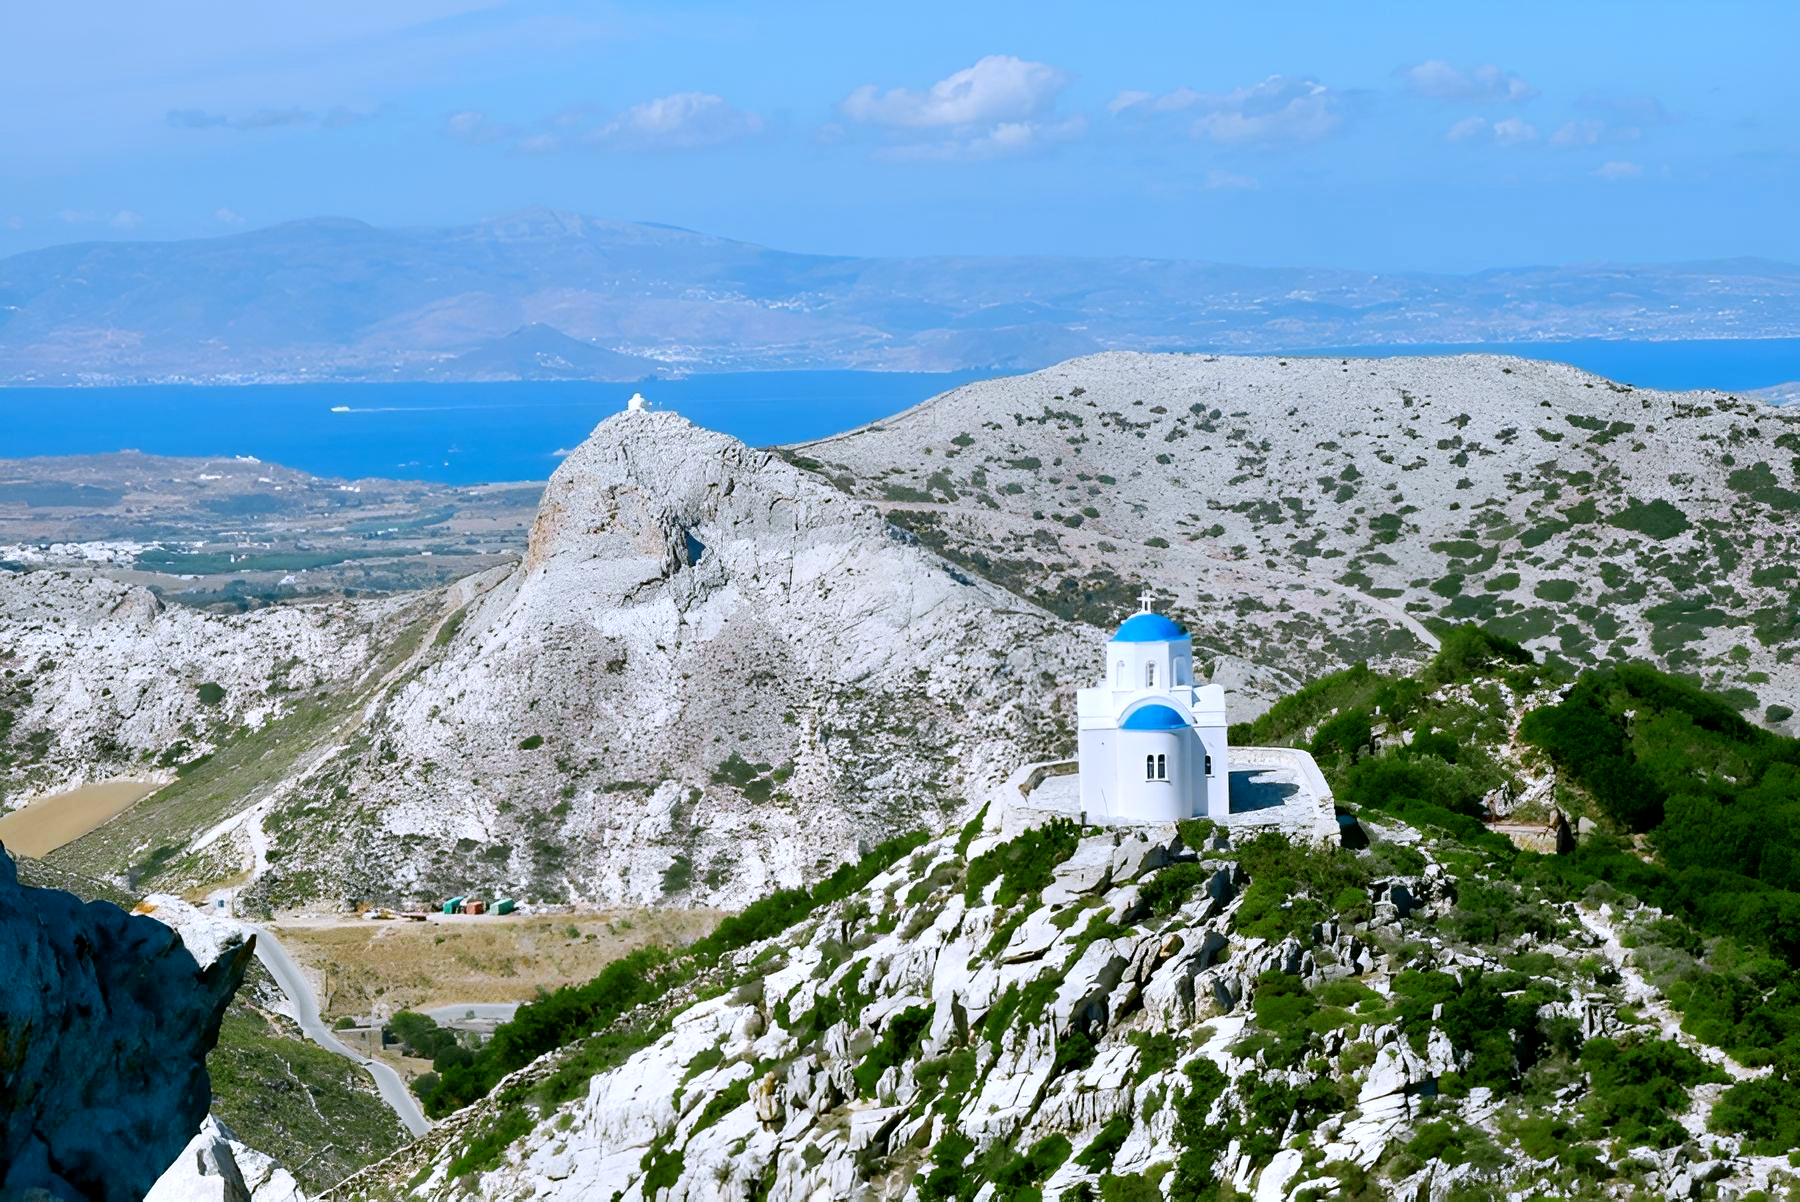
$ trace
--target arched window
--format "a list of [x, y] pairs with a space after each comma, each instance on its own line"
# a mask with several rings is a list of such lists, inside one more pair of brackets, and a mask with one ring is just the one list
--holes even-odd
[[1124, 660], [1117, 661], [1115, 672], [1115, 687], [1122, 690], [1127, 686], [1126, 668], [1126, 664]]
[[1146, 755], [1146, 780], [1156, 780], [1156, 757], [1153, 755]]
[[1173, 683], [1179, 686], [1188, 684], [1187, 661], [1183, 659], [1176, 659], [1173, 664]]
[[1154, 688], [1156, 684], [1156, 664], [1152, 661], [1145, 664], [1145, 688]]
[[1156, 766], [1156, 779], [1161, 780], [1167, 780], [1166, 759], [1166, 755], [1159, 754], [1155, 756]]
[[1210, 755], [1204, 756], [1204, 774], [1210, 777], [1212, 773], [1212, 760]]

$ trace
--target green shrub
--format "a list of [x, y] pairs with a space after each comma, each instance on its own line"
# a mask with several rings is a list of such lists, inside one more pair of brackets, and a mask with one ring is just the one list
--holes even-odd
[[1781, 1155], [1800, 1145], [1800, 1083], [1790, 1078], [1769, 1077], [1740, 1082], [1725, 1092], [1712, 1109], [1711, 1125], [1714, 1130], [1743, 1136], [1749, 1143], [1749, 1151], [1763, 1155]]
[[1690, 528], [1691, 524], [1685, 514], [1672, 504], [1659, 498], [1646, 504], [1634, 501], [1624, 510], [1609, 519], [1609, 523], [1615, 527], [1640, 533], [1657, 540], [1665, 540], [1680, 534]]
[[520, 750], [534, 750], [542, 746], [545, 741], [544, 736], [537, 734], [533, 734], [520, 741], [519, 746]]
[[1580, 1066], [1588, 1072], [1593, 1087], [1588, 1112], [1615, 1137], [1629, 1146], [1648, 1145], [1667, 1149], [1688, 1140], [1688, 1133], [1673, 1117], [1688, 1108], [1690, 1087], [1704, 1082], [1725, 1082], [1726, 1074], [1700, 1060], [1694, 1053], [1672, 1041], [1656, 1039], [1622, 1043], [1603, 1038], [1590, 1040], [1581, 1050]]
[[852, 1072], [860, 1097], [873, 1097], [880, 1078], [887, 1069], [912, 1058], [931, 1023], [932, 1011], [929, 1007], [915, 1005], [890, 1017], [877, 1044]]
[[1054, 868], [1073, 854], [1080, 841], [1080, 828], [1073, 820], [1058, 818], [1031, 829], [977, 857], [967, 868], [966, 897], [970, 905], [977, 904], [986, 888], [997, 878], [1002, 882], [994, 900], [1003, 908], [1038, 893], [1052, 882]]
[[1105, 1172], [1112, 1167], [1117, 1153], [1129, 1135], [1133, 1123], [1129, 1115], [1119, 1114], [1108, 1120], [1090, 1143], [1075, 1159], [1076, 1163], [1091, 1172]]
[[1206, 883], [1213, 874], [1213, 870], [1194, 862], [1183, 862], [1163, 867], [1140, 886], [1140, 899], [1150, 907], [1152, 913], [1160, 917], [1171, 915], [1184, 906], [1196, 890]]

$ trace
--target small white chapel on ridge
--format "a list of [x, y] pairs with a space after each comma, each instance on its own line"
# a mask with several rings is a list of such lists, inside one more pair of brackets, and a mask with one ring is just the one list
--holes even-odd
[[1222, 816], [1229, 812], [1229, 765], [1224, 688], [1214, 684], [1195, 685], [1192, 639], [1179, 624], [1150, 610], [1151, 595], [1145, 590], [1140, 611], [1127, 619], [1106, 646], [1106, 674], [1097, 686], [1077, 691], [1078, 746], [1080, 802], [1090, 821], [1137, 823], [1164, 822], [1207, 815]]

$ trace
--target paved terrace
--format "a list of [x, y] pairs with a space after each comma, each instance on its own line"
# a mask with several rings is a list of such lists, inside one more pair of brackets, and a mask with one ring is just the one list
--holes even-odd
[[[1339, 842], [1341, 835], [1331, 791], [1308, 751], [1282, 747], [1234, 747], [1230, 749], [1229, 786], [1230, 814], [1208, 816], [1235, 834], [1250, 836], [1265, 830], [1279, 831], [1298, 842]], [[1008, 837], [1057, 816], [1099, 822], [1080, 809], [1077, 760], [1063, 760], [1024, 765], [1009, 778], [996, 801], [1001, 830]]]

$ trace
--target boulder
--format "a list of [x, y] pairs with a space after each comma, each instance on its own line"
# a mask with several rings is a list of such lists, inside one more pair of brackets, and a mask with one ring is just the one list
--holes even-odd
[[0, 1116], [0, 1197], [39, 1188], [55, 1199], [137, 1202], [184, 1149], [207, 1116], [212, 1094], [204, 1060], [217, 1041], [220, 1022], [253, 954], [253, 939], [226, 944], [215, 962], [202, 967], [171, 928], [148, 917], [130, 916], [109, 902], [85, 903], [68, 892], [20, 886], [12, 859], [0, 854], [0, 1023], [0, 1096], [8, 1100]]

